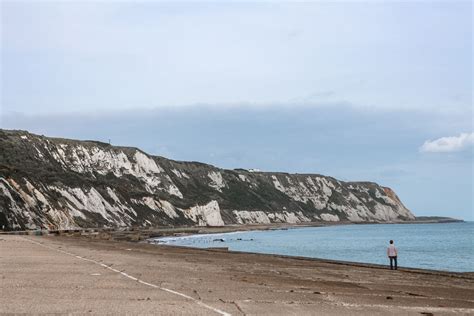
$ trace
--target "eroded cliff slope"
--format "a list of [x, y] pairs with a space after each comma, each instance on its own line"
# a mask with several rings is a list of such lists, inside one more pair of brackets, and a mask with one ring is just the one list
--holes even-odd
[[367, 182], [342, 182], [330, 177], [312, 174], [294, 174], [220, 169], [206, 164], [194, 162], [180, 162], [149, 155], [135, 148], [113, 146], [95, 141], [81, 141], [44, 137], [21, 131], [0, 130], [0, 225], [8, 229], [34, 229], [38, 228], [63, 229], [82, 227], [150, 226], [163, 225], [211, 225], [284, 222], [292, 223], [316, 221], [401, 221], [414, 219], [413, 215], [401, 202], [391, 189]]

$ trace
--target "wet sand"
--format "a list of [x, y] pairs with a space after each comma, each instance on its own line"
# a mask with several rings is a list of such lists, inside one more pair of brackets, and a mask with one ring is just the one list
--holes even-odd
[[268, 255], [194, 249], [78, 237], [52, 236], [24, 236], [0, 235], [0, 313], [120, 314], [206, 315], [427, 315], [474, 314], [474, 275], [467, 273], [453, 273], [408, 269], [393, 271], [378, 266], [335, 262]]

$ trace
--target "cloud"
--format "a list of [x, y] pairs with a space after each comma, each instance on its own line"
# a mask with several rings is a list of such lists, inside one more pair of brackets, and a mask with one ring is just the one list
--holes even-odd
[[461, 151], [474, 145], [474, 133], [462, 133], [458, 136], [443, 137], [433, 140], [429, 140], [425, 141], [423, 145], [420, 147], [420, 151], [423, 152], [444, 153], [447, 152], [456, 152]]

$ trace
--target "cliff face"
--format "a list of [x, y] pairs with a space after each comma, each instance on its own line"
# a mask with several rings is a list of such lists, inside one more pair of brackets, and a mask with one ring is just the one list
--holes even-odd
[[33, 229], [37, 228], [66, 229], [81, 227], [149, 226], [164, 225], [212, 225], [283, 222], [292, 223], [315, 221], [401, 221], [414, 219], [413, 215], [401, 202], [392, 190], [370, 182], [342, 182], [330, 177], [311, 174], [295, 174], [226, 170], [195, 162], [179, 162], [149, 155], [135, 148], [115, 147], [100, 142], [59, 139], [35, 135], [26, 132], [0, 130], [0, 225], [8, 229]]

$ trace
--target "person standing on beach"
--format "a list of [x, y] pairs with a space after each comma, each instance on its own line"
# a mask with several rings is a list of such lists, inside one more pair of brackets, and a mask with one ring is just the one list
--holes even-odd
[[398, 252], [394, 244], [393, 240], [390, 240], [390, 244], [388, 248], [387, 249], [387, 256], [389, 257], [390, 263], [390, 269], [393, 270], [393, 269], [397, 270], [397, 256]]

